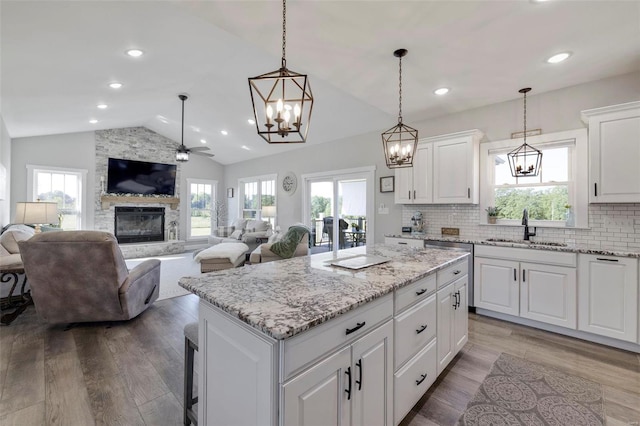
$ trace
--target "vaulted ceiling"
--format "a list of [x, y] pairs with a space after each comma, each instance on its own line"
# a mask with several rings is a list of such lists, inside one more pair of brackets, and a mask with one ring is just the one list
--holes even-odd
[[[301, 147], [267, 145], [246, 121], [253, 116], [247, 78], [280, 68], [282, 25], [282, 1], [243, 1], [4, 1], [0, 2], [2, 115], [11, 138], [143, 125], [179, 143], [181, 104], [177, 94], [185, 92], [191, 96], [185, 105], [185, 145], [200, 146], [203, 138], [218, 162], [228, 164]], [[640, 70], [640, 1], [362, 1], [288, 0], [287, 5], [287, 64], [290, 69], [309, 74], [315, 102], [307, 144], [316, 144], [367, 132], [386, 130], [396, 124], [398, 111], [398, 60], [391, 54], [399, 47], [410, 51], [403, 61], [403, 118], [409, 123], [521, 97], [517, 90], [528, 85], [534, 89], [530, 95]], [[550, 55], [564, 51], [573, 52], [567, 61], [554, 65], [544, 62]], [[137, 59], [124, 54], [129, 48], [140, 48], [146, 53]], [[450, 94], [438, 97], [432, 90], [449, 86]], [[124, 87], [114, 90], [107, 85], [118, 80]], [[100, 102], [109, 106], [103, 110], [95, 108]]]

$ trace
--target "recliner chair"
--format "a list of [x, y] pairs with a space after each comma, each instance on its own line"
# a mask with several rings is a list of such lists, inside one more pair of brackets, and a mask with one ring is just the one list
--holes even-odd
[[43, 319], [50, 323], [68, 323], [129, 320], [137, 316], [146, 309], [158, 298], [160, 282], [160, 260], [150, 258], [129, 271], [114, 235], [108, 232], [98, 231], [64, 231], [40, 233], [27, 240], [19, 242], [20, 251], [36, 310]]

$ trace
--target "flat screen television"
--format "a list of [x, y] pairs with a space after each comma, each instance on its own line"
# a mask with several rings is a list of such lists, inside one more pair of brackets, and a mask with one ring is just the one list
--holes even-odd
[[107, 193], [120, 193], [150, 195], [166, 195], [171, 196], [175, 195], [176, 165], [122, 159], [108, 158]]

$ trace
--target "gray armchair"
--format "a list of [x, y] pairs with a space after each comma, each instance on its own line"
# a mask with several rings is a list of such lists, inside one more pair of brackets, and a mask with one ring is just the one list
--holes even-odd
[[108, 232], [96, 231], [63, 231], [37, 234], [29, 239], [18, 243], [36, 310], [43, 319], [50, 323], [65, 323], [127, 320], [135, 317], [145, 310], [158, 298], [160, 282], [160, 261], [156, 259], [147, 260], [129, 271], [114, 235]]

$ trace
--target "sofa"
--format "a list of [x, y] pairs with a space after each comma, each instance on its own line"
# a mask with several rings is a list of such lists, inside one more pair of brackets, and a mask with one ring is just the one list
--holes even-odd
[[[269, 242], [261, 244], [251, 252], [249, 259], [251, 264], [259, 263], [263, 263], [285, 259], [271, 250], [273, 245], [287, 237], [287, 234], [276, 233], [270, 238]], [[309, 254], [309, 232], [307, 231], [298, 242], [291, 257], [305, 256]]]
[[213, 231], [208, 240], [211, 245], [223, 243], [245, 243], [249, 248], [249, 252], [253, 251], [261, 242], [265, 242], [260, 239], [266, 239], [273, 234], [271, 222], [259, 220], [236, 219], [230, 226], [222, 226]]
[[11, 269], [22, 266], [22, 261], [18, 244], [18, 242], [29, 239], [34, 235], [35, 231], [33, 228], [25, 225], [9, 225], [0, 237], [0, 270]]

